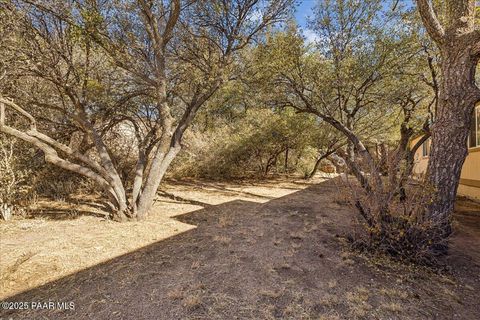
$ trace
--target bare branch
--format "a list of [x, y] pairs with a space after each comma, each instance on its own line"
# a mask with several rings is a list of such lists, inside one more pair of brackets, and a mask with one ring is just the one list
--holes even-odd
[[[35, 119], [31, 115], [16, 104], [10, 99], [6, 99], [2, 97], [0, 97], [0, 103], [2, 103], [11, 107], [29, 120], [31, 129], [35, 130], [36, 128], [36, 123]], [[5, 119], [4, 110], [2, 110], [2, 124], [4, 124]]]
[[436, 14], [434, 10], [433, 5], [431, 0], [416, 0], [417, 6], [423, 22], [430, 36], [439, 44], [443, 44], [445, 35], [445, 31], [443, 27], [440, 23]]
[[169, 42], [169, 41], [172, 37], [174, 28], [179, 18], [181, 9], [180, 6], [180, 0], [174, 0], [171, 2], [173, 2], [172, 6], [166, 25], [163, 35], [163, 39], [164, 45]]
[[480, 29], [476, 29], [471, 32], [465, 35], [463, 41], [467, 46], [471, 46], [471, 52], [472, 56], [476, 56], [476, 57], [480, 56]]
[[3, 101], [0, 104], [1, 115], [0, 116], [2, 120], [0, 127], [0, 131], [7, 134], [32, 144], [44, 152], [46, 161], [61, 168], [87, 177], [93, 180], [112, 196], [114, 197], [118, 204], [118, 198], [110, 185], [103, 177], [86, 167], [68, 161], [59, 157], [57, 151], [39, 139], [26, 133], [5, 125], [4, 120], [5, 118], [4, 113], [5, 109]]

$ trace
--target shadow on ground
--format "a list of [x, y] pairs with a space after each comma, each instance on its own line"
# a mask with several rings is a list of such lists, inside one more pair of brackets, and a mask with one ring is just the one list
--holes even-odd
[[63, 201], [57, 201], [45, 199], [42, 200], [38, 203], [28, 210], [28, 215], [24, 218], [31, 219], [62, 220], [73, 220], [85, 216], [89, 216], [101, 218], [108, 218], [108, 213], [106, 210], [106, 206], [98, 203], [98, 199], [92, 199], [88, 200], [76, 198], [68, 198]]
[[[132, 252], [45, 285], [11, 297], [8, 301], [47, 301], [74, 302], [75, 310], [50, 310], [0, 311], [5, 316], [14, 319], [307, 319], [475, 319], [480, 311], [477, 298], [480, 287], [480, 260], [478, 252], [464, 246], [480, 242], [480, 235], [462, 224], [447, 262], [453, 271], [446, 275], [434, 273], [425, 269], [378, 260], [354, 254], [346, 250], [343, 238], [352, 228], [352, 210], [341, 204], [340, 188], [335, 181], [328, 181], [265, 203], [258, 203], [238, 200], [208, 207], [176, 218], [187, 223], [197, 225], [195, 229]], [[475, 219], [480, 219], [480, 212], [476, 212]]]

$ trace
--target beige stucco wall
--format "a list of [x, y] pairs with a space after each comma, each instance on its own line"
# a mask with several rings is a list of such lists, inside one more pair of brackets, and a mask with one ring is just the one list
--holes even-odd
[[458, 190], [458, 194], [472, 199], [479, 200], [480, 200], [480, 188], [478, 187], [474, 187], [468, 186], [461, 184], [459, 184]]
[[480, 148], [476, 148], [474, 149], [470, 149], [462, 170], [461, 178], [467, 179], [476, 180], [480, 181]]
[[[420, 147], [416, 152], [414, 158], [414, 163], [413, 174], [418, 177], [423, 176], [426, 172], [428, 164], [428, 157], [423, 157], [422, 152], [422, 147]], [[415, 139], [414, 139], [411, 144], [412, 146], [416, 144], [420, 137]]]
[[[480, 200], [480, 148], [476, 148], [472, 149], [469, 149], [469, 153], [462, 168], [461, 181], [458, 190], [458, 194], [471, 198]], [[415, 154], [414, 159], [414, 165], [413, 174], [417, 176], [421, 176], [425, 174], [428, 164], [428, 157], [422, 157], [422, 148], [420, 147]], [[413, 145], [421, 138], [417, 138], [412, 141], [411, 145]]]
[[480, 148], [476, 148], [474, 149], [470, 149], [462, 169], [461, 178], [459, 189], [459, 194], [472, 198], [480, 200]]

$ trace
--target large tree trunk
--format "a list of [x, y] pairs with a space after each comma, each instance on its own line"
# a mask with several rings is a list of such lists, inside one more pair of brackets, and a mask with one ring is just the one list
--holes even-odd
[[[438, 109], [431, 132], [432, 136], [432, 146], [427, 176], [427, 180], [434, 189], [434, 198], [428, 208], [427, 213], [434, 223], [439, 223], [438, 236], [445, 238], [450, 234], [451, 230], [449, 219], [453, 209], [463, 164], [467, 155], [467, 140], [475, 104], [480, 100], [480, 92], [475, 82], [475, 72], [480, 56], [480, 33], [476, 20], [476, 12], [477, 6], [475, 0], [445, 0], [445, 13], [442, 22], [437, 16], [433, 0], [416, 0], [418, 9], [424, 25], [429, 35], [439, 47], [441, 55], [441, 72], [438, 101]], [[448, 248], [438, 248], [443, 251]]]
[[180, 150], [180, 147], [172, 147], [164, 154], [160, 154], [159, 157], [153, 160], [151, 169], [147, 178], [145, 184], [142, 194], [140, 195], [137, 212], [137, 218], [141, 220], [141, 219], [145, 219], [153, 205], [156, 194], [159, 186], [162, 181], [165, 174], [170, 165]]
[[471, 126], [473, 111], [478, 98], [478, 89], [473, 85], [475, 70], [478, 60], [470, 54], [469, 50], [458, 51], [453, 48], [447, 48], [450, 50], [443, 50], [442, 75], [440, 86], [438, 111], [432, 130], [432, 145], [429, 166], [427, 175], [428, 183], [435, 189], [435, 197], [433, 202], [429, 207], [429, 216], [437, 221], [443, 221], [445, 237], [450, 233], [450, 225], [447, 219], [453, 210], [462, 167], [468, 152], [467, 142]]

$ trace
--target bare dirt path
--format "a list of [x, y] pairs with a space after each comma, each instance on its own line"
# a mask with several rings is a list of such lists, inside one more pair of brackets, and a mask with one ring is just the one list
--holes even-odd
[[[175, 217], [182, 224], [196, 226], [190, 230], [162, 240], [7, 299], [11, 301], [74, 301], [75, 310], [50, 310], [0, 311], [0, 315], [17, 319], [477, 319], [480, 312], [478, 297], [480, 290], [480, 232], [478, 228], [480, 217], [478, 206], [465, 202], [459, 210], [451, 253], [446, 260], [452, 271], [445, 274], [438, 274], [424, 269], [366, 257], [348, 251], [343, 236], [349, 232], [352, 222], [352, 211], [340, 201], [339, 187], [334, 180], [309, 186], [283, 185], [285, 194], [278, 198], [270, 194], [272, 186], [233, 186], [212, 184], [203, 186], [204, 198], [196, 196], [195, 201], [207, 203], [203, 209]], [[184, 184], [172, 187], [168, 192], [180, 198], [187, 198], [190, 186]], [[238, 198], [228, 201], [213, 201], [209, 198], [230, 197], [233, 192]]]

